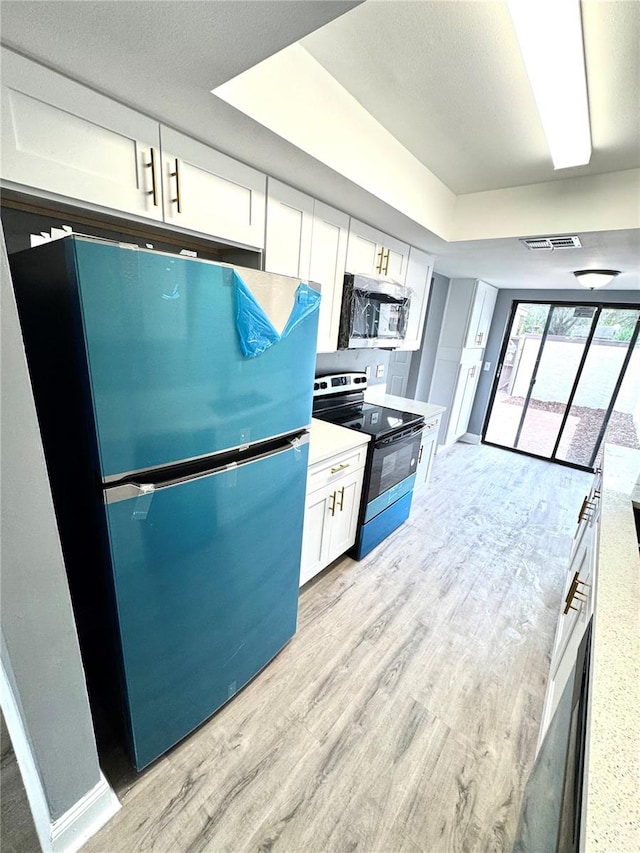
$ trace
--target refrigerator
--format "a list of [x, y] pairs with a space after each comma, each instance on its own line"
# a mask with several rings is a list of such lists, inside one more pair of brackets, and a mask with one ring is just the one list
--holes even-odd
[[312, 285], [289, 278], [75, 235], [10, 256], [12, 273], [93, 712], [120, 719], [134, 767], [141, 770], [208, 718], [267, 665], [295, 632], [319, 297]]

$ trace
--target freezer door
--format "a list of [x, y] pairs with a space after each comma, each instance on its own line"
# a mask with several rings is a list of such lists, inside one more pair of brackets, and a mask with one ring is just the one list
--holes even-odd
[[[310, 423], [317, 323], [317, 310], [297, 324], [287, 336], [253, 359], [242, 355], [236, 321], [237, 291], [232, 268], [193, 259], [121, 247], [90, 240], [75, 239], [69, 242], [73, 251], [102, 479], [108, 481], [129, 473], [200, 457], [296, 431]], [[291, 280], [282, 279], [283, 297], [293, 308]]]
[[270, 661], [295, 632], [308, 444], [301, 445], [258, 460], [127, 499], [106, 503], [117, 612], [134, 764], [139, 770], [167, 750], [218, 709]]

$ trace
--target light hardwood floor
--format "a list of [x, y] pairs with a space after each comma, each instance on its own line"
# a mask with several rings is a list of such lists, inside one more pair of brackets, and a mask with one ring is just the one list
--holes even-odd
[[511, 850], [522, 793], [534, 755], [556, 619], [576, 515], [591, 475], [488, 447], [459, 445], [436, 457], [431, 487], [415, 499], [411, 519], [361, 563], [345, 558], [302, 591], [298, 633], [265, 671], [206, 724], [137, 778], [118, 753], [105, 760], [105, 767], [124, 807], [85, 848], [86, 853], [114, 853], [118, 851], [229, 851], [409, 853]]

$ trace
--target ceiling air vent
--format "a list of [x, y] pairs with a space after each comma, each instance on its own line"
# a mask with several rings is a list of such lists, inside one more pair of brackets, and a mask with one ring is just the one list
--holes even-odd
[[528, 249], [533, 250], [552, 251], [556, 249], [571, 248], [582, 248], [579, 236], [551, 236], [549, 237], [544, 237], [521, 239], [521, 241]]

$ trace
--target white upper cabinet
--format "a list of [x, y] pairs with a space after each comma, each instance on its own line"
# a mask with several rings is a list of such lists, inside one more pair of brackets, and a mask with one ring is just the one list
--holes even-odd
[[165, 222], [233, 242], [264, 249], [265, 227], [265, 200], [266, 176], [251, 168], [174, 130], [161, 126], [162, 162], [162, 175]]
[[313, 223], [309, 280], [321, 284], [321, 298], [317, 345], [317, 352], [335, 352], [337, 348], [343, 285], [345, 269], [349, 223], [349, 216], [315, 200]]
[[465, 347], [472, 348], [480, 347], [485, 348], [497, 296], [497, 288], [477, 279], [475, 286], [475, 293], [471, 309]]
[[483, 281], [474, 279], [451, 279], [440, 337], [439, 346], [461, 350], [467, 348], [485, 348], [498, 290]]
[[346, 268], [347, 272], [387, 276], [402, 284], [405, 284], [409, 254], [409, 246], [404, 243], [352, 218], [350, 222]]
[[404, 341], [399, 345], [398, 349], [405, 350], [416, 350], [420, 348], [430, 291], [433, 265], [433, 258], [429, 255], [411, 246], [409, 254], [405, 284], [412, 290], [407, 328]]
[[162, 220], [159, 133], [158, 123], [79, 84], [7, 50], [2, 50], [2, 157], [1, 174], [3, 181], [115, 210], [139, 215], [155, 220]]
[[265, 264], [265, 271], [296, 277], [305, 280], [309, 279], [314, 202], [313, 198], [269, 177], [267, 189]]

